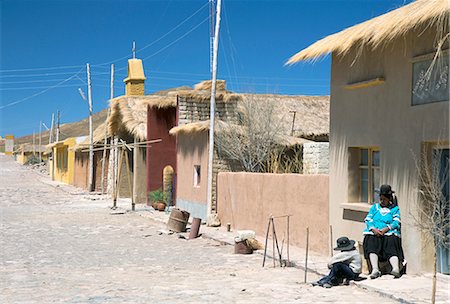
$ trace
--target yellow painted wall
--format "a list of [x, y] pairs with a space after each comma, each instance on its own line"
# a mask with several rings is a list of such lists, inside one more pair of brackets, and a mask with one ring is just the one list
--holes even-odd
[[[75, 151], [74, 153], [73, 149], [76, 143], [76, 138], [69, 138], [53, 147], [53, 162], [55, 166], [54, 171], [54, 176], [52, 176], [53, 181], [54, 180], [63, 182], [67, 184], [73, 184], [74, 182]], [[50, 172], [53, 172], [52, 164], [50, 167]]]

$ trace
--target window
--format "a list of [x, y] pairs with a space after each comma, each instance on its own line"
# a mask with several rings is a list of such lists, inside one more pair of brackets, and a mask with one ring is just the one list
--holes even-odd
[[362, 148], [349, 148], [349, 202], [360, 202], [373, 203], [379, 201], [378, 190], [380, 183], [380, 152], [378, 148], [372, 147], [366, 147]]
[[373, 148], [360, 148], [360, 163], [359, 168], [360, 174], [359, 183], [360, 195], [359, 197], [361, 202], [373, 203], [379, 201], [378, 193], [374, 190], [377, 190], [379, 186], [380, 182], [380, 152]]
[[449, 100], [449, 84], [448, 80], [449, 74], [449, 63], [448, 52], [444, 51], [445, 55], [439, 56], [435, 62], [434, 54], [421, 56], [413, 58], [413, 63], [412, 96], [412, 105], [420, 105], [434, 102], [447, 101]]
[[194, 165], [194, 187], [200, 187], [201, 177], [201, 166], [199, 165]]

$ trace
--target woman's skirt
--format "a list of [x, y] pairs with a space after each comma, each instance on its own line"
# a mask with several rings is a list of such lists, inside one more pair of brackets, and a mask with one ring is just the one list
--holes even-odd
[[369, 259], [369, 253], [376, 253], [379, 257], [380, 261], [387, 261], [390, 257], [395, 256], [399, 257], [399, 261], [403, 261], [404, 257], [403, 250], [401, 244], [401, 238], [394, 235], [386, 236], [365, 235], [363, 242], [364, 255], [365, 259]]

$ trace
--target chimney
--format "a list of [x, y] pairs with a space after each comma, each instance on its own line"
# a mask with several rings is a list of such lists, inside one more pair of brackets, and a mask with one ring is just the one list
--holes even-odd
[[128, 60], [128, 77], [124, 79], [126, 85], [125, 96], [134, 96], [138, 95], [143, 96], [145, 93], [144, 87], [144, 83], [146, 79], [143, 68], [142, 60], [133, 58]]

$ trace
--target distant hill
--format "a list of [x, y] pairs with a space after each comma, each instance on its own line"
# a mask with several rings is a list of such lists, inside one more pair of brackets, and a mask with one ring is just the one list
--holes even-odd
[[[89, 135], [89, 117], [77, 122], [69, 123], [60, 125], [60, 133], [59, 140], [63, 140], [67, 138], [72, 137], [84, 136]], [[93, 115], [93, 128], [94, 130], [101, 124], [106, 121], [107, 112], [108, 108], [106, 108], [94, 114]], [[33, 134], [17, 138], [16, 137], [14, 141], [16, 145], [33, 142]], [[49, 131], [43, 131], [41, 141], [43, 145], [49, 144]], [[39, 138], [39, 133], [35, 133], [35, 143], [38, 144]]]

